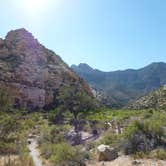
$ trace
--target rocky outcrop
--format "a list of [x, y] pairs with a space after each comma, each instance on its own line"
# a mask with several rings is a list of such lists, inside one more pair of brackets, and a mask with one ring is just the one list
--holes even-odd
[[119, 108], [120, 106], [118, 102], [113, 98], [106, 94], [103, 90], [95, 88], [91, 86], [91, 90], [93, 94], [93, 95], [99, 102], [105, 106], [112, 108]]
[[102, 145], [104, 144], [101, 145], [97, 147], [98, 153], [98, 161], [110, 161], [116, 159], [118, 157], [118, 153], [117, 152], [114, 148], [110, 148], [110, 146], [106, 145]]
[[54, 51], [49, 50], [39, 43], [33, 36], [33, 35], [24, 29], [20, 29], [9, 32], [4, 40], [0, 38], [0, 87], [5, 87], [8, 91], [14, 100], [15, 107], [20, 108], [26, 108], [32, 110], [38, 108], [48, 108], [56, 105], [58, 101], [57, 98], [60, 88], [63, 88], [63, 86], [77, 86], [79, 90], [79, 88], [83, 89], [90, 94], [90, 89], [88, 85], [78, 76], [62, 61], [60, 57], [53, 52]]
[[132, 109], [147, 109], [151, 108], [163, 110], [166, 110], [166, 85], [152, 92], [147, 95], [142, 97], [129, 105], [127, 108]]

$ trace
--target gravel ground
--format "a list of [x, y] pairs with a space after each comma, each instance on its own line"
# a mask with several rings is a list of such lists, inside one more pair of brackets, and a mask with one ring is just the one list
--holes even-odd
[[110, 162], [97, 162], [93, 161], [89, 163], [87, 163], [87, 166], [166, 166], [166, 161], [164, 160], [159, 160], [147, 159], [143, 159], [135, 160], [128, 156], [122, 156], [120, 157], [119, 157], [116, 159]]

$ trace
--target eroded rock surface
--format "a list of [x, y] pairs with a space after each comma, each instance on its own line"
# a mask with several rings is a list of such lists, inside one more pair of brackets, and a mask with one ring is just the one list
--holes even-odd
[[49, 50], [39, 43], [33, 36], [33, 35], [24, 29], [17, 29], [19, 30], [10, 31], [7, 35], [5, 39], [0, 39], [0, 87], [5, 87], [9, 91], [11, 95], [14, 100], [15, 107], [28, 108], [26, 109], [32, 110], [38, 108], [46, 108], [57, 104], [57, 96], [59, 92], [60, 87], [67, 86], [77, 86], [84, 89], [85, 91], [90, 92], [89, 86], [78, 76], [64, 63], [58, 55], [56, 55], [53, 51]]

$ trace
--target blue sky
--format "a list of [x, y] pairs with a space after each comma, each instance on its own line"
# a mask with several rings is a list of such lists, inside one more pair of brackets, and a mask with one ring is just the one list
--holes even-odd
[[60, 55], [65, 62], [70, 65], [73, 64], [78, 64], [82, 62], [88, 63], [92, 67], [107, 71], [131, 68], [140, 68], [152, 62], [166, 61], [166, 0], [41, 0], [44, 2], [39, 4], [38, 0], [1, 0], [0, 7], [1, 14], [0, 19], [1, 23], [0, 28], [0, 36], [4, 38], [7, 32], [13, 29], [21, 28], [23, 27], [34, 34], [34, 35], [40, 42]]

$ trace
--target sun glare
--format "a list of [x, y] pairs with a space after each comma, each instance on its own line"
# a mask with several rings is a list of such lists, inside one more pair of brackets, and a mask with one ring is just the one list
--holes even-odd
[[29, 12], [28, 13], [33, 15], [36, 14], [41, 14], [39, 13], [45, 11], [49, 8], [50, 2], [50, 0], [23, 0], [25, 10], [28, 10], [25, 12]]

